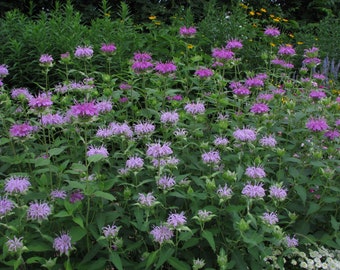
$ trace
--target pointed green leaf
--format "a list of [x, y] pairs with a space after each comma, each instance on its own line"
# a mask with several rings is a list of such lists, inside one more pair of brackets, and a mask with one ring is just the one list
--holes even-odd
[[213, 235], [210, 231], [204, 230], [202, 233], [202, 237], [206, 239], [213, 250], [214, 252], [216, 251], [216, 247]]

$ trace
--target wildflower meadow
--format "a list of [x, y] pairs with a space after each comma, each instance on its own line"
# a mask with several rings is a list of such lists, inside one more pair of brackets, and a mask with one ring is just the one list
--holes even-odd
[[[4, 55], [0, 64], [0, 248], [0, 269], [116, 269], [120, 270], [133, 269], [208, 269], [340, 269], [340, 158], [340, 85], [338, 75], [339, 67], [331, 63], [317, 44], [301, 44], [293, 40], [283, 26], [270, 19], [258, 20], [250, 15], [248, 7], [238, 4], [232, 12], [245, 18], [241, 25], [229, 24], [229, 30], [240, 28], [218, 40], [212, 38], [214, 30], [190, 21], [190, 16], [176, 17], [167, 25], [154, 15], [143, 25], [133, 25], [132, 19], [127, 16], [115, 20], [105, 17], [93, 25], [115, 26], [121, 36], [100, 38], [99, 30], [91, 32], [95, 39], [77, 39], [76, 31], [68, 49], [61, 46], [70, 37], [60, 36], [60, 51], [47, 44], [28, 64], [33, 79], [28, 87], [18, 80], [27, 70], [19, 74], [19, 66]], [[225, 21], [226, 26], [235, 19], [231, 14]], [[122, 4], [122, 10], [127, 12], [128, 6]], [[142, 28], [146, 38], [139, 37]]]

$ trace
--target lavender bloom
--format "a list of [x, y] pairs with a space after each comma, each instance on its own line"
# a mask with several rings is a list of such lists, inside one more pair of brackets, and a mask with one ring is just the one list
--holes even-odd
[[282, 187], [277, 185], [272, 185], [269, 190], [270, 194], [269, 196], [280, 201], [283, 201], [287, 196], [287, 189], [283, 188]]
[[119, 86], [120, 89], [123, 90], [128, 90], [132, 88], [132, 86], [125, 82], [123, 84], [122, 82]]
[[271, 225], [272, 225], [276, 224], [279, 220], [276, 213], [272, 212], [265, 212], [262, 217], [263, 220], [267, 223]]
[[186, 104], [184, 108], [187, 113], [194, 115], [199, 114], [203, 114], [205, 111], [205, 107], [203, 103], [197, 102], [195, 103], [190, 103]]
[[156, 201], [155, 197], [154, 197], [152, 192], [150, 192], [146, 194], [140, 193], [138, 195], [138, 203], [142, 206], [147, 207], [151, 207], [155, 205]]
[[5, 185], [5, 189], [4, 187], [5, 192], [12, 194], [15, 193], [24, 193], [28, 190], [31, 185], [31, 184], [28, 177], [14, 176], [13, 176], [6, 180]]
[[318, 73], [314, 73], [313, 76], [313, 78], [317, 80], [322, 81], [326, 79], [326, 76], [323, 74]]
[[27, 219], [30, 220], [36, 220], [39, 222], [43, 221], [43, 220], [48, 218], [48, 217], [51, 213], [51, 209], [49, 205], [46, 203], [35, 202], [31, 202], [27, 211]]
[[214, 48], [212, 52], [212, 57], [216, 58], [218, 61], [222, 61], [229, 60], [234, 58], [234, 52], [226, 48]]
[[250, 88], [263, 87], [264, 85], [264, 81], [258, 77], [253, 77], [255, 78], [247, 78], [245, 82], [245, 86]]
[[175, 186], [176, 182], [174, 178], [170, 176], [164, 175], [166, 176], [162, 176], [157, 182], [157, 185], [159, 188], [164, 190], [168, 190]]
[[95, 105], [97, 108], [99, 113], [109, 112], [111, 111], [113, 106], [111, 102], [107, 100], [103, 100], [105, 101], [101, 101], [95, 104]]
[[267, 26], [265, 29], [264, 34], [268, 36], [276, 37], [280, 35], [280, 32], [278, 28], [271, 26]]
[[258, 179], [266, 177], [266, 174], [262, 167], [248, 167], [246, 170], [245, 174], [249, 177], [253, 179]]
[[291, 237], [290, 236], [286, 236], [285, 239], [285, 243], [287, 246], [287, 247], [291, 248], [289, 247], [294, 247], [298, 246], [298, 239], [295, 238], [295, 236]]
[[301, 62], [305, 65], [310, 68], [311, 68], [315, 67], [321, 63], [321, 60], [319, 58], [313, 57], [315, 58], [306, 58]]
[[218, 147], [221, 146], [226, 146], [229, 142], [230, 141], [226, 138], [222, 137], [216, 137], [213, 143], [214, 143], [214, 145]]
[[233, 137], [234, 135], [235, 139], [242, 141], [252, 141], [256, 140], [256, 132], [252, 129], [245, 128], [241, 129], [237, 129], [234, 133], [233, 131]]
[[246, 96], [251, 94], [251, 92], [247, 87], [243, 86], [236, 88], [233, 89], [233, 93], [238, 96]]
[[260, 93], [257, 98], [257, 100], [269, 101], [273, 99], [274, 97], [274, 95], [272, 94]]
[[157, 243], [161, 244], [165, 242], [168, 241], [172, 238], [174, 234], [173, 232], [168, 226], [164, 225], [159, 225], [161, 226], [155, 226], [150, 233], [153, 237], [154, 241], [159, 242]]
[[41, 93], [35, 97], [30, 98], [29, 101], [29, 106], [32, 108], [44, 108], [52, 106], [53, 103], [51, 99], [51, 94], [49, 93]]
[[217, 194], [219, 198], [223, 200], [228, 199], [230, 199], [232, 197], [232, 193], [233, 193], [231, 188], [226, 185], [222, 187], [220, 185], [217, 191]]
[[210, 152], [206, 152], [202, 154], [202, 159], [203, 163], [208, 164], [218, 164], [221, 160], [220, 155], [218, 151], [208, 151]]
[[310, 130], [315, 132], [327, 130], [329, 127], [326, 120], [323, 118], [315, 119], [317, 118], [310, 118], [306, 124], [306, 127]]
[[261, 183], [255, 184], [247, 183], [247, 185], [245, 185], [242, 191], [242, 194], [250, 198], [261, 198], [265, 196], [265, 191], [262, 186], [264, 185]]
[[186, 129], [182, 128], [183, 129], [178, 128], [173, 132], [174, 136], [181, 138], [183, 137], [184, 139], [188, 133], [188, 131]]
[[93, 51], [92, 47], [90, 46], [78, 46], [76, 49], [74, 54], [76, 58], [84, 59], [88, 59], [92, 58], [94, 52]]
[[6, 77], [9, 73], [7, 67], [8, 66], [3, 64], [1, 65], [0, 66], [0, 79]]
[[109, 44], [102, 44], [101, 49], [102, 52], [106, 54], [113, 54], [115, 52], [117, 48], [116, 48], [115, 44], [111, 43]]
[[205, 265], [205, 261], [202, 259], [193, 259], [193, 264], [192, 269], [195, 270], [202, 269]]
[[203, 210], [198, 210], [197, 217], [200, 222], [207, 222], [211, 220], [214, 216], [211, 211]]
[[51, 67], [53, 64], [53, 60], [54, 60], [52, 56], [48, 54], [43, 54], [42, 56], [41, 54], [39, 61], [41, 66], [47, 67]]
[[340, 137], [340, 132], [339, 132], [336, 130], [330, 130], [326, 132], [325, 131], [324, 136], [327, 138], [331, 140], [333, 140]]
[[154, 65], [150, 62], [142, 61], [144, 62], [135, 61], [132, 65], [132, 67], [133, 71], [137, 73], [142, 73], [140, 72], [146, 71], [152, 68], [153, 68]]
[[326, 93], [322, 91], [316, 90], [312, 90], [309, 95], [309, 97], [315, 100], [320, 100], [318, 99], [326, 98]]
[[180, 212], [182, 213], [172, 213], [168, 216], [167, 223], [170, 227], [177, 228], [184, 225], [187, 221], [187, 219], [184, 214], [184, 212]]
[[139, 122], [139, 123], [134, 125], [134, 133], [139, 136], [148, 135], [155, 131], [155, 125], [154, 125], [149, 122]]
[[112, 239], [116, 237], [118, 235], [119, 229], [115, 224], [111, 224], [113, 225], [107, 225], [107, 226], [102, 228], [102, 231], [106, 239]]
[[175, 111], [170, 111], [166, 112], [161, 112], [161, 116], [160, 119], [162, 123], [166, 124], [170, 123], [168, 124], [176, 124], [179, 120], [179, 114]]
[[277, 143], [276, 139], [272, 136], [266, 136], [260, 139], [260, 145], [266, 147], [275, 147]]
[[15, 206], [14, 203], [10, 200], [6, 198], [8, 197], [1, 198], [0, 196], [0, 220], [11, 211], [12, 211]]
[[170, 157], [172, 156], [164, 158], [158, 159], [152, 159], [151, 163], [152, 163], [153, 166], [158, 168], [160, 166], [174, 166], [178, 165], [179, 161], [180, 160], [175, 157]]
[[150, 54], [143, 52], [137, 52], [135, 53], [134, 54], [133, 60], [135, 61], [142, 62], [147, 62], [152, 60], [152, 58]]
[[304, 57], [307, 58], [314, 58], [318, 56], [319, 48], [313, 47], [312, 48], [306, 49], [304, 51]]
[[60, 125], [65, 123], [66, 121], [66, 119], [61, 115], [57, 113], [55, 114], [46, 114], [41, 116], [40, 122], [43, 126], [52, 125]]
[[53, 242], [53, 247], [55, 250], [56, 251], [60, 253], [60, 257], [63, 253], [64, 254], [68, 256], [71, 249], [71, 237], [67, 234], [69, 233], [61, 233], [60, 236], [55, 238]]
[[92, 145], [88, 147], [87, 156], [89, 157], [95, 155], [102, 155], [104, 157], [108, 157], [109, 155], [109, 154], [106, 147], [103, 146], [103, 145], [99, 147], [96, 147]]
[[110, 123], [109, 127], [111, 130], [113, 135], [122, 135], [126, 137], [131, 138], [133, 136], [133, 132], [130, 127], [127, 123], [119, 123], [113, 122], [111, 123]]
[[159, 141], [158, 143], [156, 143], [148, 144], [148, 148], [146, 153], [147, 155], [156, 159], [166, 156], [171, 155], [173, 152], [171, 148], [170, 147], [170, 143], [167, 142], [162, 145]]
[[213, 76], [213, 71], [209, 69], [205, 68], [201, 68], [197, 70], [196, 70], [194, 74], [199, 77], [202, 78], [207, 78]]
[[77, 117], [88, 117], [97, 116], [99, 113], [99, 111], [97, 107], [94, 102], [95, 101], [90, 101], [92, 102], [78, 103], [72, 106], [70, 112], [72, 116]]
[[52, 191], [51, 190], [50, 196], [52, 200], [59, 199], [65, 199], [67, 195], [66, 192], [67, 191], [57, 189]]
[[240, 40], [236, 39], [231, 39], [233, 40], [229, 40], [227, 43], [226, 48], [231, 50], [234, 49], [241, 49], [243, 46], [242, 42]]
[[15, 235], [13, 239], [9, 239], [6, 243], [7, 247], [9, 252], [11, 252], [15, 253], [20, 251], [23, 247], [23, 237], [21, 237], [17, 238]]
[[142, 158], [135, 156], [131, 157], [126, 161], [126, 163], [125, 167], [130, 170], [137, 170], [142, 168], [144, 164], [144, 162]]
[[179, 32], [180, 36], [184, 37], [188, 37], [190, 38], [194, 37], [197, 31], [196, 28], [191, 26], [192, 27], [184, 27], [186, 26], [179, 28]]
[[25, 123], [23, 124], [13, 124], [10, 129], [9, 131], [11, 136], [14, 137], [26, 137], [32, 133], [34, 130], [35, 132], [35, 127], [30, 125], [31, 124]]
[[255, 104], [251, 107], [250, 112], [254, 113], [255, 114], [260, 114], [267, 113], [269, 110], [269, 106], [267, 104], [263, 103], [257, 103]]
[[26, 88], [15, 88], [11, 90], [11, 97], [15, 99], [16, 98], [24, 97], [26, 100], [30, 100], [34, 96], [30, 94], [28, 89]]
[[279, 55], [283, 55], [292, 56], [296, 54], [295, 49], [290, 45], [281, 45], [278, 52]]
[[156, 64], [155, 69], [159, 73], [164, 75], [174, 73], [177, 69], [176, 65], [172, 62], [169, 62], [163, 63], [160, 62]]
[[78, 190], [74, 192], [70, 195], [70, 199], [69, 200], [71, 204], [72, 202], [72, 204], [82, 200], [84, 199], [84, 194], [79, 190]]

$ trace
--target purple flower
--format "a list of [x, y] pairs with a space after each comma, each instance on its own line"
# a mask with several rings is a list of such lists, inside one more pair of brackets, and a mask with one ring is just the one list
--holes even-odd
[[30, 98], [29, 101], [29, 106], [32, 108], [43, 108], [50, 107], [53, 103], [51, 99], [51, 93], [41, 93], [34, 97]]
[[111, 43], [109, 44], [102, 44], [101, 49], [102, 52], [106, 54], [113, 54], [115, 52], [117, 48], [116, 48], [115, 44]]
[[205, 112], [205, 108], [204, 104], [200, 102], [195, 102], [197, 103], [190, 103], [186, 104], [184, 108], [187, 113], [194, 115], [199, 114], [203, 114]]
[[196, 70], [194, 74], [199, 77], [202, 78], [207, 78], [213, 76], [213, 71], [211, 69], [205, 68], [201, 68], [197, 70]]
[[151, 206], [155, 205], [156, 201], [155, 197], [153, 196], [152, 192], [146, 194], [140, 193], [138, 195], [138, 202], [141, 206], [148, 207], [153, 207]]
[[150, 62], [145, 61], [141, 62], [140, 61], [136, 61], [132, 64], [132, 68], [134, 72], [139, 73], [140, 73], [144, 71], [150, 70], [154, 65]]
[[278, 54], [280, 55], [284, 55], [291, 56], [296, 54], [295, 49], [291, 46], [293, 45], [281, 45], [279, 48]]
[[246, 128], [242, 128], [244, 129], [238, 129], [234, 132], [233, 133], [233, 137], [234, 135], [235, 139], [242, 141], [252, 141], [256, 140], [256, 132], [252, 129]]
[[152, 159], [151, 163], [152, 163], [153, 166], [158, 168], [160, 166], [175, 166], [179, 163], [179, 159], [175, 158], [177, 157], [170, 157], [172, 156], [164, 158], [158, 159]]
[[322, 81], [326, 79], [326, 76], [323, 74], [318, 73], [314, 73], [313, 76], [314, 79]]
[[291, 248], [289, 247], [294, 247], [298, 246], [298, 239], [295, 238], [295, 236], [291, 237], [290, 236], [286, 236], [285, 239], [285, 243], [287, 246], [287, 247]]
[[135, 156], [131, 157], [126, 161], [126, 163], [125, 167], [128, 169], [133, 170], [137, 170], [142, 168], [144, 164], [144, 162], [142, 158]]
[[324, 98], [326, 98], [326, 93], [322, 91], [318, 90], [312, 90], [309, 95], [310, 98], [317, 100]]
[[184, 26], [180, 28], [179, 31], [180, 36], [185, 37], [190, 37], [190, 38], [194, 37], [197, 31], [195, 27], [188, 27]]
[[39, 61], [41, 66], [47, 67], [51, 67], [53, 64], [53, 60], [54, 60], [52, 56], [48, 54], [43, 54], [42, 56], [41, 54]]
[[67, 191], [57, 189], [52, 191], [51, 190], [50, 196], [52, 200], [59, 199], [65, 199], [67, 195], [66, 192]]
[[278, 185], [274, 185], [269, 188], [270, 195], [268, 195], [274, 199], [276, 199], [282, 201], [287, 197], [287, 189], [282, 187]]
[[274, 212], [265, 212], [262, 217], [263, 220], [267, 223], [271, 225], [272, 225], [276, 224], [279, 220], [276, 213]]
[[32, 132], [36, 130], [36, 128], [27, 123], [23, 123], [25, 124], [13, 124], [10, 129], [9, 131], [11, 136], [14, 137], [26, 137], [32, 133]]
[[24, 193], [28, 190], [31, 185], [31, 184], [28, 177], [14, 176], [13, 176], [6, 180], [5, 185], [5, 189], [4, 187], [5, 192], [12, 194], [15, 193]]
[[149, 122], [139, 122], [139, 123], [134, 125], [134, 133], [139, 136], [148, 135], [149, 135], [155, 131], [155, 125], [154, 125]]
[[216, 58], [218, 61], [229, 60], [234, 58], [234, 51], [233, 53], [230, 49], [224, 48], [214, 48], [212, 52], [212, 57]]
[[119, 86], [120, 89], [123, 90], [128, 90], [132, 88], [132, 86], [125, 82], [123, 84], [122, 82]]
[[90, 59], [93, 55], [93, 50], [91, 46], [78, 46], [76, 49], [74, 54], [76, 58], [85, 59]]
[[148, 157], [149, 156], [155, 158], [155, 159], [170, 155], [174, 152], [172, 150], [170, 147], [170, 143], [167, 142], [162, 145], [159, 141], [158, 143], [156, 143], [148, 144], [148, 148], [146, 153]]
[[268, 36], [276, 37], [280, 35], [280, 30], [278, 28], [271, 26], [267, 26], [265, 29], [264, 34]]
[[103, 146], [96, 147], [92, 145], [88, 147], [87, 156], [89, 157], [95, 155], [100, 155], [104, 157], [108, 157], [109, 155], [107, 148], [102, 145]]
[[244, 86], [241, 86], [233, 89], [233, 93], [238, 96], [246, 96], [251, 94], [251, 92], [248, 88]]
[[161, 178], [157, 181], [157, 185], [160, 189], [167, 190], [171, 189], [174, 185], [175, 187], [176, 182], [174, 178], [170, 176], [164, 175], [166, 176], [159, 177]]
[[61, 233], [60, 236], [55, 238], [53, 242], [53, 247], [55, 250], [56, 251], [60, 253], [60, 257], [63, 253], [64, 254], [68, 256], [71, 248], [71, 237], [67, 234], [69, 233]]
[[251, 107], [250, 112], [254, 113], [255, 114], [260, 114], [267, 113], [269, 110], [269, 106], [267, 104], [263, 103], [257, 103], [255, 104]]
[[66, 60], [70, 60], [70, 53], [68, 52], [64, 52], [66, 53], [60, 54], [60, 56], [61, 60], [65, 61]]
[[318, 118], [320, 119], [314, 118], [310, 118], [306, 124], [306, 126], [309, 130], [317, 132], [318, 131], [323, 131], [328, 129], [329, 127], [326, 120], [323, 118]]
[[51, 209], [49, 205], [47, 203], [43, 202], [31, 202], [27, 211], [27, 219], [32, 220], [36, 220], [39, 222], [41, 222], [43, 220], [48, 218], [48, 217], [51, 213]]
[[198, 220], [201, 222], [207, 222], [211, 220], [214, 216], [211, 211], [203, 210], [198, 210], [197, 217], [198, 215]]
[[15, 206], [13, 202], [10, 200], [6, 198], [8, 197], [1, 198], [1, 195], [0, 197], [0, 220], [11, 211], [12, 211], [12, 210]]
[[52, 125], [57, 125], [64, 124], [66, 121], [66, 119], [61, 115], [57, 113], [55, 114], [50, 114], [42, 115], [40, 121], [43, 126]]
[[72, 204], [82, 200], [84, 199], [84, 194], [79, 190], [75, 191], [70, 195], [70, 203], [72, 203]]
[[111, 224], [113, 225], [108, 225], [102, 228], [102, 231], [106, 239], [112, 239], [116, 237], [118, 235], [119, 229], [115, 224]]
[[174, 235], [173, 231], [167, 226], [165, 225], [161, 225], [159, 226], [155, 226], [150, 233], [153, 237], [154, 241], [158, 242], [160, 244], [164, 243], [165, 241], [169, 241], [173, 236]]
[[0, 79], [6, 77], [9, 73], [7, 67], [7, 65], [3, 64], [1, 65], [0, 66]]
[[312, 48], [306, 49], [304, 51], [304, 57], [307, 58], [313, 58], [318, 56], [319, 48], [313, 47]]
[[203, 163], [208, 164], [218, 164], [221, 160], [220, 155], [218, 151], [208, 151], [210, 152], [206, 152], [202, 154], [202, 159]]
[[331, 140], [333, 140], [340, 137], [340, 132], [339, 132], [336, 130], [330, 130], [326, 132], [325, 131], [324, 136]]
[[111, 111], [113, 106], [111, 102], [112, 101], [105, 100], [103, 101], [101, 101], [95, 104], [95, 105], [97, 108], [99, 113], [109, 112]]
[[127, 103], [129, 101], [128, 97], [123, 97], [119, 99], [119, 102], [122, 103]]
[[246, 170], [245, 174], [249, 177], [253, 179], [258, 179], [266, 177], [266, 174], [262, 167], [248, 167]]
[[319, 58], [313, 57], [315, 58], [306, 58], [301, 62], [305, 65], [310, 68], [311, 68], [315, 67], [321, 63], [321, 60]]
[[72, 106], [70, 112], [72, 116], [77, 117], [88, 117], [97, 116], [99, 113], [99, 111], [94, 101], [90, 101], [92, 102], [78, 103]]
[[229, 142], [230, 141], [226, 138], [222, 137], [216, 137], [214, 140], [214, 145], [218, 147], [219, 146], [226, 146]]
[[252, 77], [254, 78], [247, 78], [245, 82], [245, 86], [250, 88], [263, 87], [264, 85], [264, 81], [261, 79], [257, 77]]
[[164, 63], [160, 62], [156, 64], [155, 69], [158, 72], [164, 75], [174, 73], [177, 69], [176, 65], [172, 62], [168, 62]]
[[259, 142], [260, 142], [260, 145], [266, 147], [275, 147], [277, 143], [276, 139], [272, 136], [264, 136], [266, 137], [262, 137]]
[[26, 88], [16, 88], [11, 90], [11, 97], [14, 98], [20, 98], [22, 97], [26, 99], [27, 100], [29, 100], [34, 97], [30, 94], [28, 89]]
[[242, 42], [240, 40], [236, 39], [231, 39], [233, 40], [229, 40], [227, 43], [226, 48], [231, 50], [234, 49], [241, 49], [243, 46]]
[[162, 112], [161, 115], [160, 119], [162, 123], [166, 124], [170, 123], [168, 124], [176, 124], [179, 120], [179, 114], [175, 111], [170, 111], [166, 112]]
[[184, 214], [184, 212], [180, 212], [182, 213], [172, 213], [168, 216], [167, 223], [170, 227], [177, 228], [184, 225], [187, 221], [187, 219]]
[[152, 60], [152, 58], [150, 54], [143, 52], [137, 52], [135, 53], [134, 54], [133, 60], [135, 61], [142, 62], [147, 62]]
[[112, 134], [112, 135], [116, 135], [120, 136], [121, 135], [130, 138], [133, 136], [133, 131], [132, 131], [130, 126], [126, 123], [119, 123], [113, 122], [109, 124], [109, 129], [111, 130]]
[[225, 184], [222, 188], [220, 185], [217, 191], [217, 194], [219, 198], [223, 200], [228, 199], [230, 199], [232, 195], [232, 193], [233, 193], [231, 188], [226, 184], [226, 186]]
[[262, 188], [263, 184], [264, 183], [252, 184], [248, 182], [244, 187], [242, 191], [242, 194], [250, 198], [261, 198], [265, 196], [265, 191], [263, 187]]
[[21, 251], [21, 250], [23, 247], [23, 237], [21, 237], [17, 238], [15, 235], [13, 239], [9, 239], [6, 243], [8, 250], [8, 251], [16, 253], [17, 252]]
[[273, 99], [274, 97], [274, 95], [272, 94], [260, 93], [257, 98], [257, 100], [269, 101]]

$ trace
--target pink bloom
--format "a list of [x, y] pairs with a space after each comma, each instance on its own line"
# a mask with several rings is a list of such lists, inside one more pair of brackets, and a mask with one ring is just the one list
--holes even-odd
[[195, 102], [197, 103], [190, 103], [186, 104], [184, 108], [187, 113], [194, 115], [199, 114], [203, 114], [205, 112], [205, 108], [204, 104], [200, 102]]
[[267, 26], [265, 29], [264, 34], [268, 36], [276, 37], [280, 35], [280, 30], [278, 28], [271, 26]]
[[152, 68], [153, 68], [154, 65], [150, 62], [142, 61], [144, 62], [135, 61], [132, 65], [132, 70], [133, 68], [134, 72], [138, 73], [149, 70]]
[[76, 58], [80, 58], [89, 59], [93, 56], [93, 50], [91, 46], [78, 46], [76, 49], [74, 54]]
[[25, 123], [23, 124], [13, 124], [10, 129], [9, 131], [11, 136], [14, 137], [25, 137], [29, 135], [34, 131], [37, 129], [35, 127], [30, 125], [30, 124]]
[[116, 51], [116, 47], [115, 44], [111, 43], [109, 44], [102, 44], [101, 49], [102, 52], [106, 54], [112, 54]]
[[71, 107], [71, 115], [75, 117], [88, 117], [97, 116], [99, 113], [99, 111], [94, 101], [90, 101], [92, 102], [78, 103], [76, 104]]
[[267, 113], [269, 110], [269, 108], [267, 104], [261, 103], [257, 103], [255, 104], [251, 107], [250, 112], [255, 113], [253, 114], [258, 114]]
[[101, 101], [95, 104], [95, 105], [97, 108], [99, 113], [102, 113], [111, 111], [113, 106], [111, 101], [105, 100], [103, 101]]
[[231, 39], [233, 40], [229, 40], [227, 43], [226, 48], [229, 49], [241, 49], [243, 46], [242, 42], [240, 40], [236, 39]]
[[184, 26], [179, 29], [179, 34], [183, 37], [194, 37], [197, 31], [195, 27], [188, 27]]
[[242, 191], [242, 194], [250, 198], [261, 198], [265, 196], [265, 191], [262, 186], [264, 185], [261, 183], [255, 184], [247, 183], [249, 184], [245, 185]]
[[103, 146], [97, 147], [91, 145], [91, 146], [88, 147], [87, 156], [89, 157], [95, 155], [100, 155], [104, 157], [108, 157], [109, 155], [107, 148]]
[[23, 237], [21, 237], [17, 238], [15, 235], [13, 239], [9, 239], [6, 243], [8, 250], [8, 251], [16, 253], [22, 250], [24, 246], [23, 241]]
[[52, 125], [57, 125], [64, 124], [66, 121], [66, 119], [61, 115], [57, 113], [55, 114], [50, 114], [42, 115], [40, 121], [43, 126]]
[[219, 60], [219, 61], [224, 60], [229, 60], [234, 58], [234, 52], [231, 51], [231, 50], [224, 48], [214, 48], [212, 52], [212, 57], [213, 57]]
[[76, 190], [78, 191], [74, 191], [70, 196], [70, 200], [69, 198], [70, 203], [72, 203], [72, 204], [82, 200], [84, 199], [84, 195], [80, 190]]
[[340, 132], [339, 132], [336, 130], [330, 130], [326, 132], [325, 132], [324, 136], [331, 140], [333, 140], [340, 137]]
[[125, 83], [121, 83], [119, 86], [120, 89], [123, 90], [127, 90], [131, 89], [132, 86], [127, 83], [123, 82]]
[[210, 152], [206, 152], [202, 154], [202, 157], [203, 163], [208, 164], [218, 164], [221, 160], [220, 155], [218, 151], [208, 151]]
[[326, 96], [325, 92], [318, 90], [312, 90], [309, 95], [310, 98], [317, 100], [321, 99], [326, 97]]
[[42, 54], [39, 60], [40, 64], [40, 65], [48, 67], [51, 67], [53, 63], [53, 57], [51, 55], [47, 54], [43, 54], [43, 56]]
[[207, 78], [213, 76], [213, 71], [209, 69], [205, 68], [201, 68], [197, 70], [196, 70], [194, 74], [199, 77], [202, 78]]
[[134, 55], [133, 60], [139, 62], [148, 62], [152, 60], [152, 58], [150, 54], [143, 52], [138, 52], [134, 53]]
[[304, 51], [304, 57], [307, 58], [313, 58], [318, 56], [319, 48], [313, 47], [312, 48], [306, 49]]
[[155, 69], [155, 70], [161, 74], [166, 75], [164, 74], [169, 74], [174, 73], [177, 69], [176, 65], [172, 62], [169, 62], [163, 63], [160, 62], [156, 64]]
[[233, 193], [231, 188], [227, 186], [227, 184], [222, 187], [219, 187], [217, 191], [217, 194], [219, 198], [224, 199], [230, 199], [232, 195], [232, 193]]
[[247, 78], [245, 82], [245, 86], [248, 87], [252, 88], [253, 87], [263, 87], [264, 85], [264, 81], [258, 77], [254, 77], [252, 78]]
[[30, 94], [28, 89], [26, 88], [14, 88], [16, 89], [12, 89], [11, 93], [11, 97], [14, 98], [18, 98], [23, 97], [27, 100], [31, 100], [29, 99], [33, 98], [33, 95]]
[[314, 118], [310, 118], [306, 124], [306, 126], [309, 130], [317, 132], [318, 131], [323, 131], [328, 129], [329, 127], [326, 120], [323, 118], [318, 118], [320, 119]]
[[1, 65], [0, 66], [0, 79], [6, 77], [9, 73], [7, 67], [8, 66], [3, 64]]
[[275, 95], [271, 94], [260, 93], [257, 98], [257, 100], [269, 101], [273, 99], [275, 97], [273, 96]]
[[283, 55], [292, 56], [296, 54], [295, 49], [290, 45], [281, 45], [279, 48], [278, 54], [281, 55]]
[[30, 98], [29, 102], [29, 106], [32, 108], [44, 108], [52, 106], [53, 103], [51, 99], [51, 93], [41, 93], [35, 97]]

